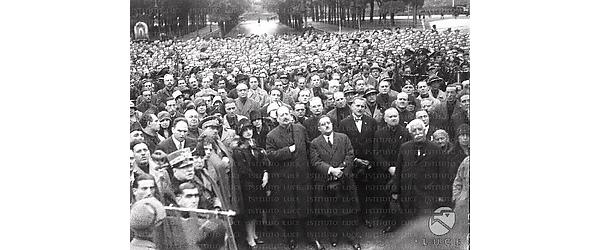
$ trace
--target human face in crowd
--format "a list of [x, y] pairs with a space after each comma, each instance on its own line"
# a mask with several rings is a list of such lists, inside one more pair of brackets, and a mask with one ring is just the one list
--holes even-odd
[[281, 100], [281, 92], [276, 90], [275, 91], [271, 91], [270, 98], [271, 102], [280, 102]]
[[310, 92], [307, 90], [303, 90], [299, 92], [298, 101], [301, 103], [308, 103]]
[[335, 100], [333, 94], [326, 94], [327, 99], [325, 101], [324, 105], [327, 107], [333, 107], [335, 102]]
[[188, 126], [185, 122], [181, 121], [180, 121], [172, 127], [172, 131], [174, 139], [180, 142], [184, 141], [188, 133]]
[[458, 138], [459, 144], [463, 147], [469, 147], [470, 145], [470, 135], [466, 134], [462, 134], [458, 136]]
[[314, 115], [318, 116], [322, 114], [323, 110], [323, 105], [321, 101], [316, 99], [310, 101], [310, 110]]
[[463, 110], [468, 111], [469, 111], [470, 107], [470, 95], [466, 94], [460, 97], [460, 106]]
[[138, 143], [138, 144], [134, 146], [133, 150], [134, 154], [134, 159], [135, 163], [139, 166], [144, 166], [148, 164], [149, 162], [150, 153], [148, 148], [146, 144], [144, 143]]
[[251, 89], [256, 90], [258, 87], [259, 83], [257, 78], [256, 77], [252, 77], [250, 78], [249, 79], [249, 84]]
[[433, 141], [439, 145], [439, 146], [444, 147], [449, 143], [449, 138], [445, 135], [441, 133], [435, 133], [433, 136]]
[[162, 119], [164, 120], [160, 121], [160, 127], [163, 129], [165, 129], [169, 127], [170, 121], [169, 119]]
[[280, 80], [276, 80], [273, 85], [273, 87], [278, 89], [283, 90], [283, 82]]
[[333, 131], [333, 126], [331, 121], [329, 117], [325, 116], [319, 119], [319, 124], [318, 129], [323, 135], [330, 136]]
[[153, 114], [150, 115], [152, 119], [149, 123], [149, 126], [151, 130], [156, 132], [157, 131], [161, 128], [160, 127], [159, 121], [157, 116]]
[[208, 135], [211, 136], [216, 136], [218, 133], [218, 127], [216, 126], [209, 126], [204, 129], [203, 133]]
[[301, 78], [297, 81], [297, 85], [298, 89], [300, 89], [301, 90], [306, 88], [306, 80], [305, 78]]
[[417, 111], [415, 114], [415, 118], [418, 119], [422, 120], [426, 127], [427, 125], [428, 127], [430, 119], [426, 111], [420, 110], [422, 111]]
[[203, 78], [202, 79], [202, 83], [201, 81], [202, 88], [210, 88], [211, 82], [210, 78], [206, 77], [205, 77]]
[[366, 107], [366, 102], [362, 99], [355, 99], [352, 104], [351, 107], [353, 108], [351, 108], [354, 115], [360, 117], [362, 116]]
[[380, 77], [380, 70], [378, 69], [372, 69], [371, 72], [371, 76], [377, 79], [378, 78]]
[[224, 100], [226, 99], [228, 94], [226, 90], [224, 89], [226, 88], [220, 88], [218, 89], [217, 90], [217, 94], [222, 98], [220, 99]]
[[290, 116], [290, 111], [287, 107], [283, 106], [279, 108], [278, 108], [276, 112], [277, 118], [278, 123], [283, 126], [287, 126], [291, 123], [292, 119], [291, 114]]
[[224, 79], [220, 79], [217, 84], [217, 88], [221, 88], [225, 89], [226, 87], [226, 80]]
[[295, 105], [295, 109], [294, 107], [295, 115], [299, 118], [304, 117], [306, 112], [306, 109], [304, 104], [300, 103], [296, 104]]
[[187, 85], [184, 79], [180, 79], [179, 81], [178, 79], [178, 88], [180, 89], [184, 89], [182, 88], [187, 87]]
[[137, 111], [133, 108], [130, 108], [130, 117], [135, 115], [135, 111]]
[[366, 88], [366, 82], [363, 80], [357, 80], [355, 86], [356, 84], [356, 90], [359, 92], [361, 92], [365, 90]]
[[188, 164], [187, 166], [178, 168], [173, 168], [173, 172], [174, 176], [177, 180], [184, 181], [188, 181], [193, 180], [194, 174], [195, 173], [194, 169], [193, 164]]
[[379, 93], [384, 94], [388, 94], [390, 90], [390, 86], [389, 82], [385, 81], [381, 81], [383, 82], [380, 82], [379, 87]]
[[456, 88], [454, 87], [447, 87], [446, 90], [446, 97], [448, 101], [452, 102], [456, 100], [456, 94], [457, 96]]
[[425, 128], [421, 125], [423, 124], [418, 124], [412, 127], [411, 127], [409, 131], [414, 141], [419, 142], [424, 141], [425, 139]]
[[130, 170], [132, 170], [134, 165], [135, 159], [134, 154], [132, 150], [130, 150]]
[[246, 139], [251, 139], [253, 136], [253, 129], [252, 129], [249, 127], [247, 127], [242, 133], [242, 137]]
[[147, 91], [143, 91], [142, 94], [144, 102], [149, 103], [151, 100], [151, 95], [152, 97], [151, 91], [145, 90]]
[[240, 73], [239, 68], [235, 67], [234, 67], [232, 71], [233, 78], [234, 77], [236, 76]]
[[395, 126], [399, 124], [399, 114], [397, 110], [395, 109], [387, 109], [384, 113], [384, 119], [385, 123], [389, 126]]
[[311, 77], [311, 87], [319, 87], [321, 86], [320, 77], [317, 75], [315, 75]]
[[341, 92], [335, 92], [333, 96], [334, 97], [335, 105], [336, 108], [342, 108], [346, 107], [347, 102], [345, 96], [344, 98], [344, 94]]
[[242, 84], [237, 85], [236, 87], [238, 96], [241, 98], [247, 98], [248, 90], [248, 88], [246, 84], [240, 83]]
[[194, 77], [193, 77], [189, 79], [189, 85], [192, 89], [196, 89], [198, 86], [198, 80]]
[[419, 82], [417, 85], [417, 89], [420, 95], [424, 95], [428, 94], [429, 89], [426, 82]]
[[177, 196], [176, 199], [177, 204], [179, 207], [186, 208], [194, 209], [198, 208], [199, 200], [200, 200], [199, 196], [199, 192], [197, 188], [193, 188], [189, 189], [185, 189], [181, 191], [183, 192]]
[[197, 110], [198, 114], [206, 114], [207, 106], [206, 107], [205, 103], [203, 103], [199, 104], [196, 108], [196, 112]]
[[130, 142], [137, 141], [139, 142], [144, 141], [144, 138], [141, 131], [137, 130], [130, 132]]
[[229, 76], [228, 74], [226, 78], [227, 82], [228, 82], [232, 84], [235, 84], [235, 77], [233, 75], [229, 74]]
[[421, 101], [421, 109], [428, 111], [426, 112], [431, 112], [433, 107], [433, 101], [430, 99], [424, 99], [422, 100]]
[[402, 92], [403, 92], [409, 95], [412, 95], [415, 89], [413, 85], [408, 83], [406, 84], [402, 87]]
[[367, 94], [366, 98], [369, 105], [371, 105], [375, 104], [377, 95], [377, 93], [372, 93], [368, 95]]
[[235, 117], [236, 106], [235, 103], [228, 103], [226, 104], [225, 105], [225, 109], [228, 117]]
[[192, 109], [193, 110], [190, 110], [186, 111], [184, 115], [189, 124], [189, 126], [194, 128], [198, 127], [199, 123], [199, 119], [198, 112]]
[[336, 92], [340, 91], [340, 83], [337, 81], [335, 81], [333, 80], [329, 82], [329, 90], [332, 92]]
[[154, 196], [155, 188], [155, 182], [152, 180], [139, 180], [137, 184], [138, 187], [132, 189], [134, 196], [136, 201], [138, 201], [145, 198], [149, 198]]
[[152, 82], [148, 82], [144, 83], [144, 89], [149, 91], [152, 92], [154, 91], [154, 88]]
[[396, 99], [397, 106], [398, 108], [403, 109], [407, 108], [408, 104], [408, 95], [406, 93], [402, 92], [397, 95], [397, 101]]
[[176, 102], [172, 101], [168, 101], [166, 106], [165, 109], [171, 114], [172, 114], [176, 111], [177, 107], [177, 106]]
[[174, 81], [174, 77], [172, 75], [168, 74], [167, 73], [164, 77], [164, 83], [167, 88], [171, 88], [173, 87], [175, 83]]

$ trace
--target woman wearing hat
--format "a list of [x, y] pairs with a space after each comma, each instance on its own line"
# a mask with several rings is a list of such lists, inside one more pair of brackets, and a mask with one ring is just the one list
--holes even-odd
[[160, 124], [160, 126], [159, 130], [157, 133], [159, 137], [160, 141], [162, 141], [166, 139], [167, 138], [171, 137], [172, 134], [171, 129], [171, 125], [170, 114], [166, 111], [160, 111], [157, 116]]
[[245, 226], [247, 235], [246, 239], [251, 249], [255, 249], [257, 244], [263, 244], [256, 234], [256, 222], [262, 215], [262, 211], [266, 205], [266, 194], [265, 187], [268, 181], [268, 173], [266, 169], [266, 163], [265, 150], [257, 145], [253, 137], [255, 133], [255, 126], [247, 120], [239, 126], [238, 132], [239, 138], [233, 141], [231, 145], [232, 147], [234, 162], [234, 168], [237, 168], [240, 174], [240, 178], [243, 200]]

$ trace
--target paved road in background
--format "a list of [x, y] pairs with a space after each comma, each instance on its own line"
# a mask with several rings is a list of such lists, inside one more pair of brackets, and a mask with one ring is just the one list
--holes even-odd
[[239, 34], [246, 35], [252, 35], [254, 34], [259, 35], [266, 34], [270, 35], [287, 33], [288, 34], [302, 34], [302, 32], [295, 30], [288, 26], [284, 25], [280, 23], [276, 20], [267, 21], [262, 19], [259, 24], [257, 20], [249, 20], [247, 21], [241, 22], [238, 26], [234, 27], [230, 32], [226, 34], [226, 37], [235, 37]]

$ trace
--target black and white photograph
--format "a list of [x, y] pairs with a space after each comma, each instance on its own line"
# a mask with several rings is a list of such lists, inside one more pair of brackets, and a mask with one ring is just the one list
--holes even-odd
[[130, 249], [317, 249], [365, 249], [469, 249], [470, 231], [470, 4], [469, 0], [401, 0], [395, 1], [353, 0], [130, 0]]

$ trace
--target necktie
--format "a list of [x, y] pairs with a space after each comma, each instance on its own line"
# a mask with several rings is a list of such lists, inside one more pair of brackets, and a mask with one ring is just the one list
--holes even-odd
[[333, 145], [330, 137], [327, 137], [327, 141], [330, 146], [333, 147]]

